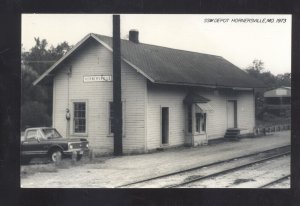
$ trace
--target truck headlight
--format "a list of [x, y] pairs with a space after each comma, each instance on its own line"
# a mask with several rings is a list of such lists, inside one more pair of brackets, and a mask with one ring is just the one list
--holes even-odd
[[69, 149], [73, 149], [73, 145], [69, 145]]
[[88, 142], [86, 145], [87, 149], [89, 146]]

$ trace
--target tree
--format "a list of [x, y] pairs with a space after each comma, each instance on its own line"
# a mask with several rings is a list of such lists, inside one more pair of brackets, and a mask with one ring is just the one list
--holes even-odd
[[71, 45], [70, 47], [66, 41], [62, 42], [64, 43], [59, 44], [55, 47], [51, 46], [49, 50], [49, 57], [50, 55], [49, 59], [51, 60], [55, 60], [55, 61], [61, 57], [68, 51], [71, 49]]
[[253, 61], [251, 66], [250, 66], [245, 69], [248, 74], [257, 79], [263, 82], [264, 82], [268, 89], [275, 88], [283, 86], [290, 86], [291, 84], [291, 73], [286, 73], [282, 74], [274, 75], [269, 71], [265, 71], [264, 64], [265, 63], [260, 60], [257, 60], [257, 59]]
[[247, 72], [252, 76], [256, 78], [259, 78], [260, 73], [264, 70], [264, 63], [260, 60], [255, 59], [254, 61], [253, 59], [252, 65], [247, 68], [246, 69]]
[[25, 129], [25, 127], [30, 126], [30, 127], [37, 126], [50, 126], [51, 122], [52, 104], [52, 84], [40, 84], [33, 86], [33, 82], [45, 71], [54, 63], [66, 53], [72, 47], [66, 42], [60, 43], [55, 47], [51, 46], [50, 49], [47, 49], [47, 40], [38, 38], [34, 38], [35, 42], [35, 46], [30, 49], [30, 51], [22, 51], [21, 58], [22, 62], [21, 67], [21, 130]]
[[45, 71], [53, 62], [48, 62], [49, 60], [49, 53], [46, 48], [48, 44], [46, 40], [44, 39], [40, 40], [40, 38], [34, 38], [35, 42], [35, 46], [31, 48], [30, 52], [25, 52], [23, 55], [23, 59], [24, 63], [33, 68], [39, 75]]
[[261, 60], [259, 60], [255, 59], [254, 61], [253, 59], [252, 65], [247, 68], [246, 67], [246, 72], [252, 76], [253, 77], [265, 83], [267, 87], [274, 87], [276, 83], [276, 79], [275, 76], [268, 71], [263, 71], [265, 70], [264, 66], [264, 62]]
[[46, 71], [49, 67], [65, 54], [65, 53], [71, 49], [71, 47], [65, 40], [64, 42], [57, 45], [56, 47], [50, 46], [50, 49], [47, 49], [48, 42], [44, 39], [40, 40], [39, 36], [38, 38], [34, 38], [35, 42], [35, 46], [31, 48], [29, 52], [23, 52], [22, 56], [24, 63], [33, 68], [39, 75]]
[[37, 101], [33, 101], [29, 100], [30, 101], [26, 101], [21, 107], [21, 128], [24, 129], [28, 127], [48, 126], [50, 126], [51, 122], [51, 118], [50, 117], [47, 113], [47, 105], [43, 103], [41, 103]]
[[273, 75], [270, 71], [265, 71], [264, 64], [264, 62], [260, 60], [255, 59], [252, 63], [253, 64], [245, 69], [248, 74], [257, 79], [263, 82], [266, 86], [266, 88], [259, 89], [255, 89], [256, 118], [260, 118], [264, 111], [264, 100], [263, 93], [267, 90], [283, 86], [290, 86], [291, 84], [291, 73], [279, 74], [277, 76]]
[[40, 85], [33, 86], [32, 82], [38, 78], [38, 73], [32, 69], [33, 68], [27, 65], [23, 64], [21, 66], [21, 103], [34, 100], [35, 101], [45, 102], [47, 100], [48, 96], [44, 88]]
[[289, 86], [290, 88], [291, 84], [291, 73], [285, 73], [283, 74], [279, 74], [276, 76], [276, 80], [279, 88], [280, 85], [281, 86]]

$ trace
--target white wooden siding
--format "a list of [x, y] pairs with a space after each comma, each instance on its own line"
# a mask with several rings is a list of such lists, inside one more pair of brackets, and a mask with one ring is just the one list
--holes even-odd
[[221, 91], [214, 92], [214, 90], [210, 90], [208, 89], [206, 90], [202, 89], [204, 90], [199, 90], [199, 94], [211, 100], [209, 103], [212, 107], [213, 108], [213, 112], [207, 114], [206, 118], [207, 116], [206, 122], [207, 126], [206, 131], [208, 139], [218, 138], [224, 136], [225, 133], [227, 129], [227, 96], [225, 92], [221, 92]]
[[125, 124], [125, 132], [126, 136], [123, 140], [123, 149], [125, 153], [136, 152], [144, 152], [145, 148], [145, 138], [146, 134], [145, 122], [146, 117], [145, 110], [145, 99], [147, 92], [147, 83], [146, 78], [139, 73], [124, 62], [122, 62], [122, 93], [126, 108], [125, 115], [125, 121], [123, 121]]
[[227, 100], [237, 100], [237, 124], [238, 128], [244, 128], [252, 131], [255, 124], [254, 102], [253, 95], [252, 91], [236, 91], [224, 90], [217, 92], [212, 91], [214, 90], [199, 90], [199, 94], [211, 100], [209, 104], [213, 107], [214, 111], [213, 113], [207, 113], [207, 131], [208, 139], [212, 139], [222, 137], [224, 136], [227, 129]]
[[185, 112], [184, 107], [183, 100], [186, 94], [185, 89], [178, 87], [148, 85], [148, 89], [147, 122], [147, 149], [153, 149], [161, 147], [161, 107], [169, 107], [169, 145], [179, 145], [184, 144], [185, 132]]
[[[60, 133], [65, 136], [66, 132], [67, 122], [65, 118], [65, 111], [68, 106], [68, 101], [71, 115], [71, 121], [70, 119], [71, 129], [70, 133], [72, 137], [73, 112], [71, 101], [81, 99], [87, 100], [87, 137], [90, 142], [91, 147], [97, 152], [113, 152], [113, 138], [108, 136], [109, 122], [109, 117], [108, 106], [109, 102], [113, 101], [113, 82], [83, 82], [83, 76], [94, 75], [112, 75], [112, 53], [104, 47], [93, 40], [85, 44], [70, 60], [69, 64], [55, 75], [53, 91], [54, 95], [53, 114], [53, 126], [57, 128]], [[124, 152], [129, 152], [133, 150], [139, 150], [144, 151], [145, 133], [145, 103], [146, 79], [132, 68], [129, 67], [126, 63], [122, 62], [122, 101], [126, 101], [125, 112], [125, 119], [122, 121], [125, 126], [125, 132], [126, 136], [123, 139], [123, 144]], [[68, 84], [66, 68], [71, 65], [72, 67], [72, 73], [69, 82], [69, 101], [68, 98]]]
[[[163, 86], [149, 84], [148, 88], [147, 125], [147, 148], [150, 149], [161, 147], [161, 107], [169, 107], [169, 146], [173, 146], [181, 144], [184, 144], [185, 136], [185, 123], [186, 119], [185, 114], [185, 108], [183, 102], [187, 92], [182, 88], [179, 87]], [[207, 117], [206, 122], [207, 126], [206, 130], [208, 138], [209, 139], [219, 138], [224, 136], [227, 129], [227, 100], [237, 100], [237, 114], [238, 127], [247, 129], [251, 132], [255, 124], [253, 91], [236, 91], [224, 90], [216, 92], [212, 89], [197, 88], [196, 92], [200, 95], [211, 100], [209, 104], [213, 107], [214, 111], [210, 113], [207, 113]]]

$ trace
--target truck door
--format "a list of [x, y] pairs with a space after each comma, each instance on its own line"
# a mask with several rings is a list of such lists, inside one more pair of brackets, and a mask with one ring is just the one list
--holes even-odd
[[41, 139], [42, 135], [41, 137], [40, 131], [39, 131], [35, 129], [31, 130], [28, 130], [25, 135], [25, 138], [21, 145], [21, 150], [23, 155], [39, 155], [46, 154], [47, 151], [43, 149], [44, 145]]

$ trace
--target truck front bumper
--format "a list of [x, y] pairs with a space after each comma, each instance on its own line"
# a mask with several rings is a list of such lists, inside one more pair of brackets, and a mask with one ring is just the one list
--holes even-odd
[[81, 155], [86, 154], [90, 151], [89, 150], [88, 148], [84, 149], [81, 148], [77, 149], [70, 149], [64, 152], [65, 155], [69, 155], [67, 156], [74, 154], [72, 153], [77, 153], [77, 155]]

